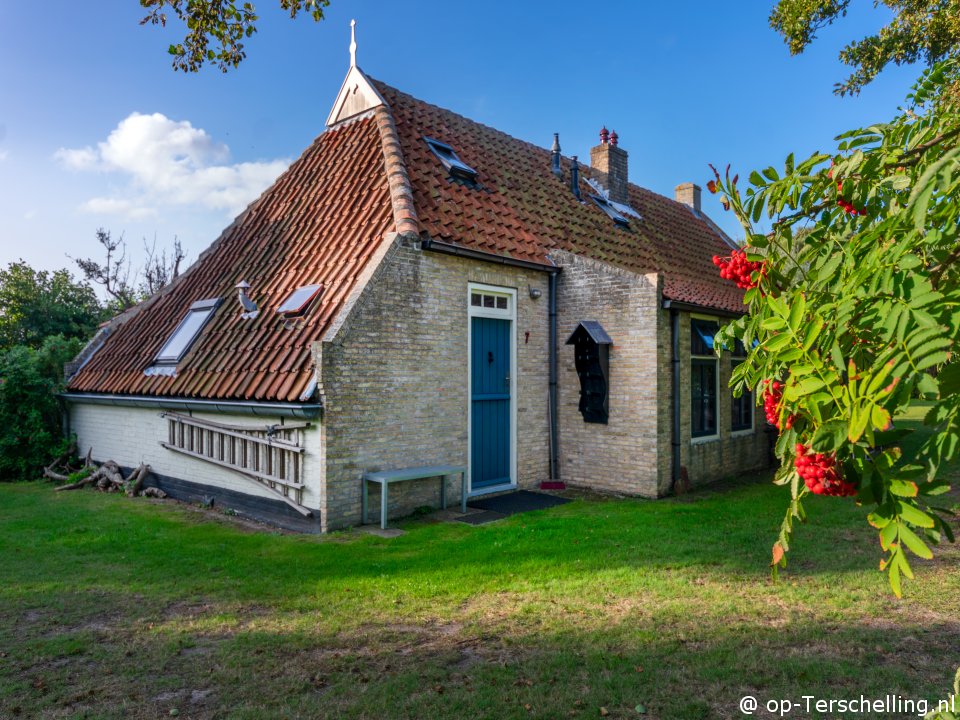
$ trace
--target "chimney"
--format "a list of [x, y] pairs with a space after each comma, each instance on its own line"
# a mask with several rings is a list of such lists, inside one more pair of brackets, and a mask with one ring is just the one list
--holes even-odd
[[610, 200], [624, 204], [628, 204], [628, 153], [618, 146], [619, 137], [615, 131], [609, 132], [604, 126], [600, 132], [600, 144], [590, 149], [591, 167], [603, 174], [601, 181], [608, 188]]
[[675, 198], [677, 202], [687, 206], [699, 217], [701, 213], [701, 190], [700, 186], [688, 182], [676, 186], [675, 191]]

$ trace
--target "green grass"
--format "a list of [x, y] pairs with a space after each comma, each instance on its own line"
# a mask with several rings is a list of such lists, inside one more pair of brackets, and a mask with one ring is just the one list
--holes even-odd
[[390, 539], [348, 533], [321, 538], [253, 532], [169, 502], [153, 502], [84, 491], [56, 494], [45, 484], [0, 486], [0, 717], [123, 718], [185, 717], [190, 718], [594, 718], [602, 716], [693, 719], [740, 717], [735, 705], [743, 694], [779, 698], [903, 695], [931, 699], [943, 696], [960, 661], [960, 555], [955, 548], [939, 548], [934, 562], [915, 561], [917, 576], [901, 601], [892, 597], [877, 567], [879, 548], [862, 510], [847, 500], [814, 498], [781, 582], [772, 583], [767, 569], [770, 547], [785, 506], [784, 491], [759, 479], [677, 499], [653, 502], [590, 498], [480, 527], [410, 520], [402, 537]]

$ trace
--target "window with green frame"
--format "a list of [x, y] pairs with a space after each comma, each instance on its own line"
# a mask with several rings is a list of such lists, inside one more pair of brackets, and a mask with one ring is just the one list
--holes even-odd
[[[752, 392], [744, 390], [740, 397], [736, 397], [731, 393], [731, 431], [753, 430], [753, 422], [754, 402]], [[732, 354], [731, 365], [731, 373], [746, 357], [747, 353], [741, 341], [737, 340]]]
[[715, 335], [719, 328], [718, 322], [695, 318], [691, 318], [691, 434], [693, 438], [714, 436], [718, 434], [717, 411], [718, 359], [713, 353]]

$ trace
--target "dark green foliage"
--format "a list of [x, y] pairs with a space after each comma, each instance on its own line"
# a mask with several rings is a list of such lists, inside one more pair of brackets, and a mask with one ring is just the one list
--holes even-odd
[[[840, 53], [840, 61], [853, 68], [852, 74], [843, 82], [836, 85], [837, 94], [857, 93], [891, 62], [900, 65], [921, 61], [929, 65], [946, 58], [960, 56], [960, 0], [877, 0], [876, 5], [885, 4], [894, 15], [893, 19], [875, 34], [850, 42]], [[850, 0], [778, 0], [770, 17], [770, 25], [783, 35], [792, 54], [800, 54], [816, 37], [816, 33], [846, 14]]]
[[89, 339], [103, 318], [103, 311], [93, 290], [88, 284], [75, 281], [66, 269], [51, 272], [35, 270], [21, 260], [0, 271], [0, 352], [18, 345], [38, 348], [48, 336], [59, 335], [65, 338]]
[[16, 346], [0, 353], [0, 481], [35, 479], [49, 461], [64, 450], [66, 442], [61, 433], [62, 406], [57, 394], [62, 388], [63, 365], [77, 354], [83, 345], [83, 341], [57, 335], [45, 339], [38, 349], [25, 346]]

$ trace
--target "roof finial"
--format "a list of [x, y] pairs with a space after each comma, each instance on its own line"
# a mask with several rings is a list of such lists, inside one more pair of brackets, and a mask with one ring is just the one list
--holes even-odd
[[356, 33], [355, 35], [356, 20], [352, 19], [350, 24], [351, 26], [351, 41], [349, 49], [350, 51], [350, 67], [352, 68], [357, 66], [356, 57], [357, 50]]

